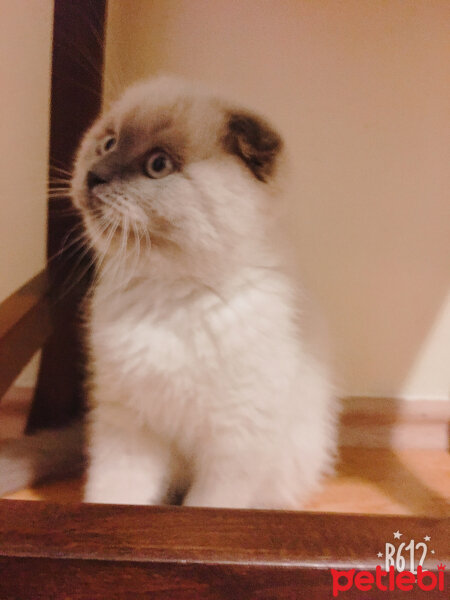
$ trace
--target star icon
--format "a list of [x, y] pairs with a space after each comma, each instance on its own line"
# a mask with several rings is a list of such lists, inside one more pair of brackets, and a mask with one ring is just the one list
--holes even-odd
[[383, 557], [383, 553], [379, 552], [377, 555], [378, 558], [382, 558]]
[[431, 540], [430, 536], [426, 535], [424, 538], [424, 542], [425, 540], [426, 542]]
[[394, 535], [394, 539], [400, 539], [400, 537], [404, 534], [400, 533], [397, 529], [397, 532], [394, 532], [393, 535]]

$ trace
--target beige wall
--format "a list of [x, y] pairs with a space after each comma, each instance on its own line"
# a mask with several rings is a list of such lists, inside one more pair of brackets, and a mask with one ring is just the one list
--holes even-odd
[[45, 261], [46, 219], [46, 190], [49, 116], [50, 62], [53, 4], [52, 0], [0, 0], [0, 241], [0, 302], [44, 267]]
[[107, 43], [106, 96], [110, 99], [123, 85], [161, 70], [211, 82], [268, 115], [285, 135], [294, 168], [290, 192], [298, 269], [321, 302], [328, 317], [335, 344], [337, 369], [344, 391], [353, 394], [405, 396], [411, 398], [447, 397], [449, 385], [450, 305], [449, 296], [450, 251], [448, 166], [450, 157], [446, 134], [449, 102], [448, 39], [449, 2], [445, 0], [314, 0], [110, 0]]

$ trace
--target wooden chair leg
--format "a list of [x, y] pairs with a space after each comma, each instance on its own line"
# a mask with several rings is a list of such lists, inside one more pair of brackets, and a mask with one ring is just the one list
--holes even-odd
[[[38, 380], [27, 428], [28, 432], [42, 427], [62, 425], [81, 412], [83, 408], [83, 389], [84, 355], [79, 315], [80, 303], [89, 282], [89, 270], [80, 258], [83, 251], [76, 253], [71, 246], [66, 253], [64, 249], [70, 242], [70, 232], [75, 235], [80, 226], [80, 218], [74, 215], [68, 215], [65, 209], [70, 207], [70, 201], [65, 197], [56, 205], [49, 202], [48, 215], [48, 273], [51, 286], [50, 301], [52, 313], [53, 333], [44, 347]], [[66, 172], [70, 172], [75, 152], [82, 134], [101, 110], [103, 58], [106, 0], [55, 0], [54, 7], [50, 141], [50, 182], [55, 173], [51, 168], [63, 168]], [[84, 268], [86, 274], [77, 282]]]
[[41, 428], [63, 426], [82, 413], [84, 405], [84, 356], [81, 332], [80, 326], [75, 316], [79, 303], [78, 298], [72, 298], [68, 306], [60, 306], [52, 310], [53, 333], [43, 347], [37, 383], [29, 416], [26, 431], [30, 433]]

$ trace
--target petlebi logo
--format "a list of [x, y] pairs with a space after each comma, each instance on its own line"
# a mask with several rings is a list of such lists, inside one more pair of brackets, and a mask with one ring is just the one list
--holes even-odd
[[333, 598], [353, 588], [357, 589], [363, 592], [377, 589], [386, 592], [386, 598], [393, 590], [410, 591], [417, 589], [424, 591], [438, 590], [445, 592], [445, 573], [446, 565], [439, 563], [437, 569], [437, 573], [423, 569], [424, 561], [429, 553], [434, 559], [436, 553], [430, 536], [426, 535], [423, 539], [418, 540], [412, 539], [406, 540], [404, 534], [397, 530], [393, 535], [392, 541], [386, 542], [383, 548], [376, 555], [382, 564], [376, 566], [375, 573], [368, 571], [352, 569], [347, 571], [342, 571], [331, 569]]

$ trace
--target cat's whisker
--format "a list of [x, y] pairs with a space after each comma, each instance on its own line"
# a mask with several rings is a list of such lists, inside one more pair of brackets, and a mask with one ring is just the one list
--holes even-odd
[[50, 165], [49, 168], [48, 172], [48, 176], [50, 179], [55, 178], [61, 178], [65, 180], [70, 180], [72, 176], [72, 172], [64, 167], [60, 167], [55, 165]]
[[[103, 71], [102, 76], [111, 88], [116, 96], [123, 89], [123, 85], [121, 85], [120, 78], [117, 72], [117, 68], [122, 69], [121, 62], [116, 60], [115, 63], [115, 69], [106, 71], [104, 68]], [[103, 49], [104, 45], [104, 41], [102, 39], [100, 34], [94, 26], [94, 24], [89, 20], [87, 20], [90, 29], [92, 33], [94, 38], [100, 47]]]
[[49, 168], [49, 175], [52, 179], [53, 176], [52, 173], [55, 171], [59, 177], [66, 178], [69, 180], [72, 178], [72, 172], [66, 168], [51, 164]]
[[148, 252], [150, 250], [152, 245], [151, 243], [151, 239], [148, 231], [146, 227], [144, 226], [143, 230], [146, 242], [146, 248]]
[[[88, 238], [82, 253], [79, 254], [78, 259], [67, 277], [66, 281], [71, 281], [71, 285], [62, 293], [59, 299], [60, 300], [66, 296], [86, 275], [92, 267], [95, 267], [95, 256], [92, 255], [95, 250], [98, 241], [101, 237], [104, 231], [109, 227], [107, 223], [92, 240]], [[90, 259], [85, 267], [81, 272], [78, 277], [72, 280], [74, 274], [80, 266], [83, 260], [90, 255]]]
[[101, 250], [101, 257], [97, 262], [96, 269], [96, 273], [99, 275], [102, 271], [102, 267], [111, 245], [111, 243], [118, 228], [120, 224], [118, 220], [114, 222], [109, 224], [109, 227], [105, 228], [107, 232], [109, 228], [109, 233], [107, 233], [105, 242], [105, 246], [104, 250]]
[[139, 265], [140, 259], [141, 248], [140, 235], [136, 224], [133, 219], [132, 224], [133, 231], [134, 237], [134, 247], [136, 251], [136, 258], [134, 262], [132, 270], [134, 274], [136, 272]]
[[78, 234], [76, 239], [81, 239], [85, 235], [87, 239], [87, 233], [81, 228], [79, 223], [77, 223], [65, 234], [63, 239], [61, 243], [61, 247], [59, 251], [50, 257], [48, 260], [51, 261], [58, 257], [65, 250], [67, 242], [72, 234], [79, 230], [79, 234]]
[[70, 192], [72, 189], [72, 187], [69, 180], [58, 180], [54, 179], [56, 180], [49, 180], [46, 187], [48, 191], [57, 190], [64, 190]]
[[[96, 23], [93, 22], [91, 18], [85, 18], [84, 12], [80, 12], [80, 15], [83, 19], [88, 29], [89, 29], [93, 39], [97, 45], [98, 49], [104, 54], [104, 49], [105, 43], [100, 32], [100, 24], [98, 24], [98, 28], [96, 27]], [[103, 72], [101, 69], [89, 54], [84, 51], [84, 48], [80, 49], [77, 45], [77, 51], [85, 61], [88, 66], [92, 68], [95, 73], [103, 78], [107, 78], [108, 83], [110, 83], [110, 73], [105, 73], [103, 68]]]
[[[72, 281], [71, 285], [61, 293], [58, 299], [60, 301], [70, 293], [84, 278], [95, 265], [95, 259], [91, 257], [84, 268], [81, 271], [77, 277]], [[83, 259], [91, 252], [93, 253], [95, 250], [94, 246], [88, 246], [80, 259], [76, 265], [69, 274], [66, 279], [66, 281], [70, 281], [75, 273], [76, 273], [76, 269], [80, 267]]]
[[47, 185], [47, 187], [60, 186], [66, 187], [70, 189], [71, 187], [71, 180], [67, 178], [67, 179], [60, 177], [50, 177], [52, 178], [48, 178]]
[[[126, 268], [126, 261], [124, 261], [122, 256], [121, 249], [125, 233], [124, 225], [122, 221], [116, 225], [113, 236], [120, 226], [121, 234], [120, 244], [118, 252], [117, 257], [114, 261], [110, 261], [108, 265], [103, 272], [103, 276], [105, 276], [112, 272], [112, 279], [117, 283], [109, 288], [109, 294], [112, 294], [118, 290], [125, 285], [124, 279], [121, 275], [121, 271], [122, 263], [125, 262], [125, 270]], [[113, 238], [111, 235], [111, 242]], [[108, 254], [106, 250], [105, 255]]]
[[47, 190], [47, 196], [50, 197], [70, 197], [71, 195], [71, 190], [67, 188], [52, 188]]
[[[71, 56], [71, 59], [82, 69], [88, 73], [95, 74], [96, 77], [100, 76], [102, 79], [103, 75], [102, 70], [99, 66], [94, 58], [84, 51], [84, 47], [72, 40], [72, 36], [67, 35], [63, 42]], [[101, 93], [95, 89], [87, 86], [81, 85], [79, 81], [71, 77], [67, 77], [67, 73], [65, 71], [64, 75], [66, 78], [71, 80], [82, 88], [86, 88], [89, 92], [101, 97]], [[85, 19], [86, 24], [88, 24], [89, 19]], [[79, 13], [83, 16], [84, 16], [84, 13]]]
[[69, 193], [71, 193], [72, 190], [71, 186], [63, 182], [51, 182], [46, 186], [48, 192], [57, 191], [63, 191]]
[[[78, 223], [68, 232], [65, 237], [63, 241], [61, 249], [53, 258], [54, 258], [60, 254], [64, 254], [69, 248], [77, 244], [78, 242], [83, 243], [83, 246], [80, 246], [80, 250], [84, 250], [86, 246], [93, 248], [95, 243], [99, 238], [91, 239], [91, 235], [87, 232], [82, 224]], [[71, 233], [78, 231], [79, 232], [76, 238], [72, 240], [67, 244], [68, 238], [69, 240]], [[72, 256], [76, 253], [77, 249], [76, 247], [75, 249], [68, 257]], [[107, 224], [102, 227], [105, 229], [107, 228], [108, 224]], [[101, 236], [101, 231], [99, 235]]]
[[127, 281], [127, 262], [128, 250], [129, 228], [129, 219], [127, 215], [125, 215], [121, 235], [120, 256], [121, 270], [122, 274], [118, 281]]
[[[60, 259], [68, 260], [74, 256], [77, 252], [81, 251], [85, 248], [86, 244], [90, 244], [91, 242], [85, 231], [81, 231], [76, 237], [68, 242], [70, 234], [66, 234], [65, 238], [59, 251], [55, 252], [52, 256], [48, 258], [48, 264], [51, 264]], [[71, 231], [75, 231], [78, 225], [71, 229]]]

